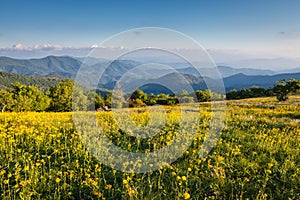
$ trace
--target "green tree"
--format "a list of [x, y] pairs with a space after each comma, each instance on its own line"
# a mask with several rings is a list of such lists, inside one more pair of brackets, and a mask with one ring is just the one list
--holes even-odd
[[0, 108], [1, 112], [3, 112], [7, 110], [11, 110], [13, 105], [13, 97], [12, 99], [13, 92], [12, 94], [11, 90], [0, 90]]
[[196, 95], [198, 102], [207, 102], [211, 100], [211, 92], [210, 90], [200, 91], [202, 90], [197, 90], [196, 93]]
[[227, 100], [238, 99], [239, 98], [238, 95], [238, 91], [235, 89], [232, 90], [226, 93], [226, 98]]
[[129, 99], [129, 106], [132, 107], [141, 107], [146, 105], [146, 103], [148, 100], [147, 94], [145, 93], [141, 90], [137, 88], [131, 95]]
[[86, 95], [87, 95], [88, 106], [88, 110], [96, 110], [101, 107], [105, 105], [104, 102], [103, 98], [100, 96], [102, 95], [100, 95], [95, 92], [89, 90]]
[[179, 98], [180, 103], [193, 103], [194, 102], [194, 98], [191, 96], [183, 96]]
[[135, 100], [130, 100], [129, 102], [129, 106], [132, 107], [142, 107], [146, 105], [142, 100], [138, 99], [133, 99]]
[[94, 98], [95, 100], [95, 109], [97, 109], [105, 105], [104, 98], [103, 100], [102, 96], [96, 93], [95, 94]]
[[226, 92], [226, 97], [228, 100], [235, 99], [240, 99], [251, 98], [260, 97], [273, 96], [273, 94], [272, 89], [266, 89], [255, 86], [252, 87], [248, 89], [243, 89], [238, 91], [234, 89], [235, 90], [232, 90], [227, 93]]
[[180, 103], [193, 103], [194, 101], [194, 99], [191, 93], [190, 95], [186, 90], [182, 90], [180, 94], [177, 95], [177, 97]]
[[73, 88], [72, 103], [72, 107], [74, 111], [82, 111], [87, 110], [88, 104], [88, 100], [86, 95], [84, 95], [82, 88], [74, 86], [76, 87]]
[[12, 92], [13, 104], [14, 104], [11, 109], [13, 111], [19, 112], [24, 111], [43, 111], [47, 109], [49, 105], [50, 101], [48, 97], [40, 90], [37, 87], [33, 86], [29, 86], [23, 85], [19, 83], [15, 83], [12, 87]]
[[186, 90], [182, 90], [179, 96], [188, 96], [189, 94]]
[[145, 93], [141, 90], [137, 88], [132, 94], [130, 98], [132, 100], [136, 100], [138, 99], [144, 102], [145, 103], [147, 99], [147, 94]]
[[55, 86], [50, 88], [48, 94], [51, 99], [49, 110], [52, 111], [61, 112], [68, 111], [72, 111], [72, 109], [77, 110], [86, 110], [87, 108], [87, 97], [83, 94], [83, 90], [79, 87], [75, 86], [75, 82], [73, 80], [69, 79], [65, 79], [65, 80], [59, 82], [59, 84]]
[[273, 90], [276, 96], [279, 101], [284, 101], [288, 100], [288, 96], [290, 93], [298, 91], [300, 88], [300, 82], [299, 80], [291, 79], [288, 81], [284, 79], [283, 79], [280, 81], [276, 82], [275, 87], [274, 85]]
[[155, 105], [157, 102], [157, 96], [152, 93], [148, 96], [146, 103], [148, 105]]
[[157, 104], [162, 105], [174, 105], [178, 103], [179, 103], [178, 100], [178, 99], [175, 95], [171, 96], [167, 94], [158, 94], [157, 97]]
[[74, 86], [74, 81], [73, 81], [70, 79], [65, 79], [67, 80], [60, 81], [59, 84], [49, 89], [49, 96], [51, 99], [49, 110], [52, 111], [56, 111], [60, 112], [65, 111], [71, 111], [72, 109], [72, 94]]
[[111, 107], [116, 108], [122, 108], [126, 103], [123, 92], [119, 90], [114, 90], [112, 94], [111, 105]]
[[38, 111], [44, 111], [49, 107], [50, 103], [50, 98], [40, 90], [37, 88], [33, 86], [30, 86], [32, 90], [34, 95], [32, 96], [34, 99], [32, 107], [33, 109], [31, 110]]
[[105, 105], [110, 108], [112, 103], [112, 92], [110, 91], [106, 93], [104, 100]]

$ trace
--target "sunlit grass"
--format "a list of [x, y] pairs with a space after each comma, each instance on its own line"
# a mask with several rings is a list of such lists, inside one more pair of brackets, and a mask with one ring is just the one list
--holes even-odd
[[[201, 158], [198, 153], [209, 125], [210, 113], [210, 105], [204, 103], [200, 105], [200, 112], [201, 120], [199, 124], [197, 134], [188, 150], [172, 164], [158, 170], [146, 173], [125, 173], [104, 165], [89, 153], [74, 126], [72, 113], [0, 113], [0, 199], [152, 199], [284, 199], [297, 199], [300, 195], [299, 185], [300, 181], [300, 123], [299, 96], [293, 96], [288, 102], [282, 103], [277, 102], [275, 98], [266, 98], [232, 101], [228, 101], [226, 123], [221, 136], [214, 148], [207, 157]], [[97, 112], [98, 125], [102, 127], [106, 136], [115, 144], [126, 150], [134, 152], [150, 152], [170, 144], [176, 134], [189, 135], [182, 130], [191, 130], [187, 123], [182, 129], [178, 129], [178, 119], [181, 115], [179, 107], [166, 107], [160, 112], [153, 111], [152, 115], [161, 120], [165, 117], [165, 126], [155, 134], [149, 138], [143, 138], [138, 141], [132, 136], [120, 133], [120, 125], [125, 127], [129, 123], [125, 118], [116, 122], [112, 112]], [[138, 126], [152, 128], [150, 121], [151, 115], [148, 108], [129, 109], [131, 117], [127, 120], [131, 120]], [[139, 167], [138, 163], [124, 163], [124, 165], [132, 165]]]

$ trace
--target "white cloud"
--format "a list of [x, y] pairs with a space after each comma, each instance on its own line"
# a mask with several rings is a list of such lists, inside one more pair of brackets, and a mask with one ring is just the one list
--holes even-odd
[[62, 46], [58, 45], [55, 45], [45, 44], [41, 46], [40, 49], [45, 51], [54, 50], [60, 51], [64, 49]]
[[62, 56], [66, 56], [66, 55], [70, 56], [83, 57], [87, 55], [92, 49], [89, 47], [64, 47], [60, 45], [44, 44], [34, 44], [36, 45], [30, 47], [23, 44], [15, 44], [10, 47], [0, 48], [0, 56], [5, 56], [15, 58], [25, 58], [23, 59], [32, 58], [39, 58], [51, 55]]
[[[234, 49], [215, 49], [217, 48], [207, 49], [207, 50], [216, 64], [221, 65], [225, 65], [239, 68], [244, 67], [254, 68], [275, 69], [292, 68], [300, 66], [300, 59], [296, 57], [296, 52], [300, 50], [300, 49], [292, 49], [288, 52], [286, 47], [285, 50], [285, 54], [279, 52], [284, 50], [279, 48], [277, 49], [274, 47], [275, 50], [278, 50], [278, 54], [268, 55], [268, 51], [257, 51]], [[83, 57], [90, 56], [100, 58], [114, 58], [115, 55], [122, 54], [127, 51], [130, 51], [130, 49], [123, 47], [106, 47], [94, 44], [88, 47], [64, 47], [60, 45], [46, 44], [37, 44], [31, 47], [27, 46], [23, 44], [16, 44], [12, 46], [7, 48], [0, 48], [0, 56], [5, 56], [15, 58], [22, 58], [26, 59], [31, 58], [38, 58], [45, 57], [51, 55], [60, 56], [64, 56]], [[192, 49], [177, 48], [176, 51], [180, 53], [182, 51], [188, 53], [195, 58], [195, 62], [199, 55], [196, 51]]]
[[42, 45], [37, 44], [32, 47], [27, 46], [23, 44], [19, 43], [20, 44], [15, 44], [11, 46], [13, 47], [6, 48], [1, 48], [4, 49], [23, 50], [30, 50], [28, 51], [35, 50], [62, 50], [65, 48], [59, 45], [44, 44]]
[[12, 49], [21, 50], [30, 50], [30, 48], [25, 45], [21, 44], [14, 44], [12, 47]]

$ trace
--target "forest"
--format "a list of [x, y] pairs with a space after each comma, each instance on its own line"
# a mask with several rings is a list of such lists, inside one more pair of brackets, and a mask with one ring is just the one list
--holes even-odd
[[0, 108], [2, 112], [7, 111], [17, 112], [28, 111], [35, 111], [39, 112], [43, 111], [62, 112], [85, 110], [96, 110], [104, 106], [116, 108], [133, 107], [140, 107], [157, 104], [162, 105], [175, 105], [181, 103], [208, 102], [212, 100], [224, 100], [226, 96], [226, 100], [242, 99], [260, 97], [276, 96], [279, 101], [283, 101], [287, 100], [290, 93], [297, 92], [300, 88], [300, 81], [295, 79], [277, 81], [273, 88], [267, 89], [257, 87], [253, 87], [248, 89], [236, 90], [232, 90], [225, 95], [221, 94], [215, 93], [209, 90], [202, 91], [200, 90], [190, 93], [184, 90], [178, 94], [147, 94], [138, 88], [131, 94], [125, 94], [121, 91], [110, 91], [102, 93], [97, 90], [91, 90], [77, 86], [72, 79], [65, 79], [50, 87], [46, 90], [33, 85], [27, 85], [19, 83], [18, 82], [9, 87], [0, 90]]

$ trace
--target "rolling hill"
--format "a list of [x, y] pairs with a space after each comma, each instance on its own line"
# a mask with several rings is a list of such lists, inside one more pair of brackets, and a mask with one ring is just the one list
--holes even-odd
[[[216, 83], [216, 80], [208, 77], [204, 78], [200, 77], [196, 77], [191, 75], [175, 73], [171, 73], [159, 78], [153, 79], [133, 79], [124, 83], [124, 87], [122, 82], [122, 91], [131, 92], [137, 87], [143, 89], [143, 91], [149, 94], [154, 93], [156, 94], [161, 92], [164, 93], [165, 89], [161, 87], [158, 87], [158, 85], [165, 86], [174, 93], [178, 93], [184, 90], [191, 92], [191, 89], [196, 90], [203, 90], [208, 89], [206, 83], [209, 83], [210, 86], [212, 86], [211, 90], [218, 92], [220, 89]], [[300, 72], [295, 74], [284, 74], [272, 75], [250, 76], [242, 74], [237, 74], [223, 79], [225, 90], [227, 92], [233, 89], [237, 89], [238, 90], [255, 86], [261, 87], [266, 89], [268, 88], [272, 88], [276, 82], [282, 79], [287, 79], [294, 78], [300, 80]], [[113, 81], [102, 85], [100, 83], [99, 87], [110, 89], [114, 89], [117, 81]], [[155, 92], [153, 88], [160, 90]]]
[[[99, 69], [103, 67], [108, 61], [89, 57], [87, 58], [74, 58], [66, 56], [48, 56], [43, 58], [37, 59], [27, 59], [27, 60], [8, 58], [10, 57], [0, 57], [0, 70], [12, 73], [25, 75], [30, 76], [42, 76], [54, 74], [59, 75], [66, 77], [74, 77], [80, 66], [85, 65], [83, 66], [89, 65], [93, 69]], [[109, 77], [120, 76], [129, 70], [144, 63], [137, 62], [132, 60], [117, 60], [112, 62], [111, 67], [107, 69], [105, 74]], [[218, 66], [217, 68], [222, 76], [222, 77], [226, 77], [231, 76], [235, 74], [242, 73], [246, 75], [272, 75], [276, 73], [270, 70], [264, 70], [245, 68], [238, 69], [227, 66]], [[162, 63], [162, 64], [171, 66], [179, 72], [185, 74], [200, 76], [199, 72], [192, 67], [187, 65], [183, 63]], [[163, 69], [157, 70], [156, 74], [151, 74], [157, 78], [163, 76], [171, 72], [170, 70]], [[200, 72], [210, 77], [214, 77], [214, 70], [203, 67]], [[86, 64], [81, 63], [84, 61]]]
[[238, 89], [249, 88], [253, 86], [256, 86], [264, 88], [269, 88], [273, 87], [276, 82], [281, 80], [284, 79], [288, 80], [289, 79], [294, 78], [298, 80], [300, 80], [300, 73], [289, 73], [285, 74], [278, 74], [270, 76], [266, 75], [262, 75], [250, 76], [243, 74], [237, 74], [223, 79], [225, 87], [227, 91], [234, 89]]
[[[234, 68], [227, 66], [217, 66], [217, 70], [218, 70], [220, 74], [223, 78], [231, 76], [237, 74], [241, 73], [247, 75], [273, 75], [276, 73], [273, 71], [269, 70], [265, 70], [246, 68], [239, 68], [241, 69]], [[199, 74], [199, 73], [196, 69], [192, 67], [187, 67], [189, 68], [181, 68], [177, 69], [177, 71], [184, 74], [188, 74], [192, 75]], [[205, 76], [212, 77], [212, 79], [215, 75], [215, 70], [209, 69], [211, 68], [202, 68], [199, 72], [205, 74]]]
[[[145, 89], [147, 93], [154, 92], [158, 90], [168, 91], [156, 84], [171, 86], [174, 93], [184, 89], [188, 91], [191, 89], [199, 89], [203, 90], [207, 88], [205, 80], [209, 82], [215, 88], [215, 71], [204, 67], [202, 70], [206, 76], [202, 77], [198, 71], [191, 67], [185, 67], [185, 65], [176, 65], [176, 70], [172, 70], [158, 66], [152, 68], [146, 67], [143, 68], [143, 64], [132, 60], [116, 60], [112, 62], [108, 68], [104, 69], [108, 61], [100, 60], [97, 64], [97, 60], [90, 58], [90, 65], [82, 64], [83, 58], [77, 59], [66, 56], [49, 56], [44, 58], [23, 60], [4, 57], [0, 57], [0, 71], [4, 71], [0, 73], [0, 86], [6, 87], [17, 81], [27, 85], [30, 84], [36, 85], [39, 87], [48, 87], [56, 83], [63, 78], [74, 78], [81, 65], [87, 68], [87, 73], [83, 78], [87, 83], [92, 80], [97, 80], [100, 73], [102, 76], [98, 83], [98, 87], [106, 89], [114, 89], [116, 82], [121, 80], [125, 83], [124, 90], [129, 91], [133, 90], [137, 87], [141, 87]], [[300, 73], [285, 73], [277, 74], [270, 70], [261, 70], [248, 68], [238, 69], [226, 66], [218, 66], [218, 69], [223, 78], [224, 85], [226, 90], [249, 88], [255, 85], [260, 87], [267, 88], [273, 87], [276, 81], [293, 78], [300, 79]]]
[[65, 56], [63, 57], [53, 56], [49, 56], [44, 58], [38, 59], [32, 59], [24, 60], [16, 59], [5, 57], [0, 57], [0, 70], [3, 71], [18, 74], [30, 76], [39, 76], [54, 75], [58, 75], [66, 77], [74, 77], [74, 76], [80, 67], [82, 63], [79, 61], [70, 57]]
[[14, 83], [18, 82], [22, 84], [29, 85], [33, 85], [38, 87], [39, 88], [43, 89], [47, 89], [54, 85], [58, 84], [58, 82], [66, 78], [57, 75], [39, 76], [40, 77], [28, 76], [16, 74], [0, 71], [0, 88], [4, 88], [11, 87]]

